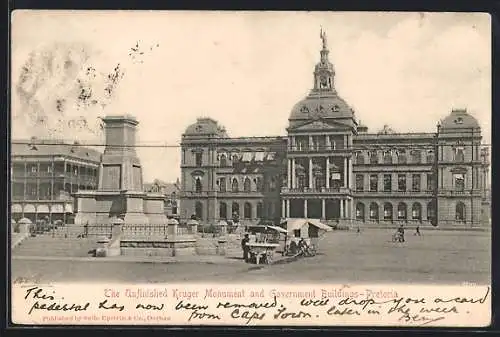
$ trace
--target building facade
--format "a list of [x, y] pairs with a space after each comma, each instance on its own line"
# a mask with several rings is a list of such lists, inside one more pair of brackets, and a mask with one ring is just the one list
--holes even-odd
[[338, 94], [335, 85], [335, 68], [329, 60], [326, 37], [323, 32], [320, 60], [314, 69], [313, 86], [308, 95], [292, 108], [286, 137], [266, 137], [230, 138], [217, 121], [209, 118], [200, 118], [186, 129], [182, 137], [181, 220], [194, 215], [207, 223], [236, 217], [252, 222], [285, 218], [317, 218], [329, 223], [350, 222], [395, 224], [412, 222], [437, 225], [477, 225], [488, 223], [491, 210], [489, 195], [489, 153], [481, 146], [482, 134], [477, 120], [463, 109], [455, 109], [438, 124], [434, 133], [397, 133], [387, 126], [378, 132], [372, 133], [358, 121], [352, 108]]
[[144, 192], [157, 193], [164, 195], [165, 199], [164, 207], [165, 215], [169, 218], [179, 218], [180, 204], [179, 195], [180, 197], [181, 186], [179, 178], [175, 183], [168, 183], [163, 181], [156, 179], [151, 183], [144, 183]]
[[11, 217], [16, 221], [25, 217], [34, 222], [43, 218], [48, 218], [51, 223], [57, 220], [61, 220], [65, 223], [71, 223], [73, 219], [74, 202], [72, 194], [80, 190], [93, 190], [97, 188], [101, 158], [100, 152], [76, 144], [70, 144], [54, 140], [42, 140], [33, 138], [27, 141], [19, 140], [13, 141], [11, 149]]

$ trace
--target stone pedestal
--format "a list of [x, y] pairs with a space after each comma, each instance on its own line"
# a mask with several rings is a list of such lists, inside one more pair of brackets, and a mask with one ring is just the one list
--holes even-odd
[[147, 193], [144, 198], [143, 203], [144, 201], [144, 212], [145, 216], [149, 219], [149, 224], [159, 225], [160, 224], [167, 224], [168, 219], [165, 214], [164, 206], [165, 200], [165, 195], [159, 194]]
[[217, 251], [217, 255], [225, 256], [226, 254], [226, 250], [227, 240], [225, 239], [220, 239], [218, 240]]
[[106, 256], [120, 256], [121, 254], [121, 244], [122, 228], [123, 220], [119, 219], [116, 219], [113, 223], [111, 240], [107, 246], [107, 249]]

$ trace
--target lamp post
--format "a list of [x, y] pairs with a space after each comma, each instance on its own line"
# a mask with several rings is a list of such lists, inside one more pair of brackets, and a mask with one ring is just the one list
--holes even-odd
[[435, 136], [435, 140], [434, 151], [435, 152], [433, 165], [434, 167], [434, 173], [435, 177], [434, 181], [433, 202], [432, 202], [434, 209], [434, 214], [431, 220], [431, 224], [434, 226], [438, 226], [438, 201], [439, 179], [439, 169], [438, 165], [439, 159], [439, 136], [441, 127], [441, 123], [439, 121], [437, 124], [437, 132]]

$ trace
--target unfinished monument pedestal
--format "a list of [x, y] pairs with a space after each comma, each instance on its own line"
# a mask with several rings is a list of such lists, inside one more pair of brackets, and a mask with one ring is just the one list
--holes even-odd
[[149, 197], [147, 193], [143, 193], [142, 168], [135, 149], [136, 143], [137, 120], [132, 116], [108, 116], [104, 118], [106, 142], [101, 164], [98, 187], [96, 191], [83, 191], [75, 193], [76, 203], [76, 212], [75, 223], [85, 225], [86, 223], [93, 224], [110, 224], [110, 218], [119, 217], [124, 220], [125, 224], [139, 225], [158, 224], [166, 224], [167, 220], [163, 210], [164, 198], [156, 195]]
[[[94, 228], [99, 232], [99, 225], [112, 226], [113, 235], [110, 243], [106, 245], [107, 256], [118, 255], [153, 256], [172, 256], [194, 252], [196, 241], [194, 235], [178, 235], [176, 226], [168, 226], [168, 234], [166, 228], [168, 221], [164, 211], [165, 196], [160, 194], [148, 193], [143, 192], [142, 168], [135, 149], [136, 143], [136, 131], [138, 123], [134, 117], [128, 116], [109, 116], [103, 119], [105, 126], [106, 142], [101, 164], [98, 188], [96, 191], [84, 191], [76, 193], [76, 212], [75, 223], [82, 225], [89, 224], [89, 235]], [[122, 219], [122, 224], [117, 228], [116, 218]]]

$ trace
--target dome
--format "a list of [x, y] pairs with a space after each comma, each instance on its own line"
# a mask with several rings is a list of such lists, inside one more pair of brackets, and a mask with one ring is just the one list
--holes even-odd
[[184, 136], [200, 136], [215, 135], [221, 137], [227, 137], [226, 129], [219, 125], [218, 122], [210, 118], [198, 118], [195, 123], [187, 127], [185, 131]]
[[335, 72], [333, 64], [328, 60], [329, 51], [327, 48], [325, 31], [321, 31], [321, 38], [323, 42], [323, 47], [320, 53], [320, 61], [316, 65], [314, 69], [314, 85], [308, 96], [293, 106], [289, 119], [290, 125], [292, 128], [310, 120], [316, 120], [321, 119], [325, 120], [332, 119], [349, 119], [351, 125], [355, 124], [354, 119], [354, 112], [350, 106], [338, 95], [335, 86]]
[[314, 119], [317, 117], [325, 119], [338, 118], [353, 118], [353, 111], [349, 105], [340, 97], [335, 93], [321, 94], [317, 92], [313, 92], [295, 105], [292, 110], [289, 120], [303, 120]]
[[469, 114], [466, 109], [454, 109], [445, 119], [441, 121], [441, 129], [446, 129], [448, 128], [453, 129], [461, 129], [480, 128], [479, 124], [476, 118]]

